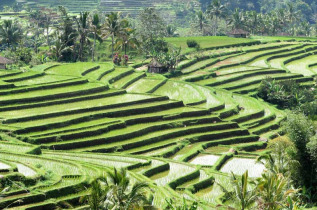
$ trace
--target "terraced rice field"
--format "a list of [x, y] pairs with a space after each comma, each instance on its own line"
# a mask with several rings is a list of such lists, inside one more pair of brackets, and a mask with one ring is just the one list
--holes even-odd
[[[280, 131], [279, 126], [285, 117], [285, 113], [271, 105], [253, 97], [261, 81], [269, 76], [279, 80], [295, 80], [303, 85], [313, 87], [316, 68], [315, 44], [302, 42], [285, 42], [271, 43], [216, 49], [205, 49], [200, 54], [187, 52], [186, 59], [182, 61], [178, 67], [180, 74], [174, 77], [152, 75], [129, 67], [118, 68], [109, 63], [48, 64], [35, 67], [28, 72], [12, 71], [0, 71], [0, 131], [0, 177], [16, 179], [34, 180], [25, 183], [25, 187], [5, 193], [5, 197], [0, 200], [0, 209], [10, 205], [23, 209], [40, 208], [48, 209], [63, 205], [65, 200], [75, 207], [80, 207], [79, 198], [88, 193], [86, 188], [92, 180], [115, 167], [126, 167], [129, 171], [129, 175], [136, 180], [147, 180], [155, 191], [154, 205], [163, 206], [165, 197], [186, 198], [200, 202], [203, 207], [209, 209], [217, 205], [217, 198], [221, 193], [221, 188], [214, 183], [228, 184], [230, 170], [240, 175], [247, 169], [252, 177], [260, 176], [264, 166], [255, 163], [256, 152], [249, 151], [250, 146], [261, 149], [265, 148], [266, 143], [258, 140], [274, 138]], [[246, 156], [238, 156], [231, 152], [231, 148]], [[19, 203], [19, 198], [25, 202]]]

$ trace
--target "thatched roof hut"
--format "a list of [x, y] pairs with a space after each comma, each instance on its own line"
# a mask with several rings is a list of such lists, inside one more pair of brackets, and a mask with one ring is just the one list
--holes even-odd
[[162, 64], [157, 61], [157, 59], [153, 58], [149, 65], [148, 66], [148, 72], [151, 73], [164, 73], [168, 72], [168, 68]]
[[250, 33], [241, 29], [235, 29], [231, 31], [231, 33], [230, 31], [228, 35], [231, 37], [240, 38], [247, 38], [245, 37], [249, 36]]
[[12, 64], [15, 63], [11, 60], [4, 57], [1, 57], [0, 55], [0, 69], [6, 69], [6, 67], [8, 64]]

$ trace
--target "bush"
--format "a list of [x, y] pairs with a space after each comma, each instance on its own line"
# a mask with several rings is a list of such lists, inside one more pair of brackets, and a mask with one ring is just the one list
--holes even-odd
[[196, 40], [192, 40], [190, 39], [188, 40], [187, 41], [187, 46], [190, 48], [199, 48], [200, 47], [197, 41]]
[[308, 117], [301, 113], [297, 112], [287, 112], [287, 120], [283, 124], [283, 128], [286, 132], [291, 141], [293, 142], [298, 152], [298, 159], [301, 166], [299, 170], [300, 174], [301, 180], [295, 180], [301, 184], [308, 188], [314, 189], [312, 193], [317, 193], [317, 179], [316, 175], [317, 169], [317, 160], [316, 156], [317, 152], [317, 148], [316, 137], [317, 139], [316, 129], [312, 121]]

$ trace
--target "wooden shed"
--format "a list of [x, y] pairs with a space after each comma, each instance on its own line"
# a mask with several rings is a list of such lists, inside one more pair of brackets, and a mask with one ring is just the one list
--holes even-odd
[[250, 33], [241, 29], [235, 29], [231, 31], [231, 33], [230, 31], [228, 35], [231, 37], [240, 38], [246, 38], [248, 37]]
[[0, 55], [0, 69], [6, 69], [8, 64], [13, 64], [13, 61], [10, 60], [4, 57], [1, 57]]
[[148, 72], [151, 73], [158, 73], [163, 74], [161, 73], [166, 73], [168, 72], [168, 68], [162, 64], [157, 61], [156, 59], [152, 59], [152, 60], [148, 66]]

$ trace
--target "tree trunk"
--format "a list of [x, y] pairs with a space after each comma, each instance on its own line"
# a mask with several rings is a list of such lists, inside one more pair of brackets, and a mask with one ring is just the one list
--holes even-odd
[[92, 52], [92, 61], [95, 61], [95, 55], [96, 41], [96, 33], [94, 33], [94, 42]]
[[112, 34], [112, 59], [114, 55], [114, 34]]

